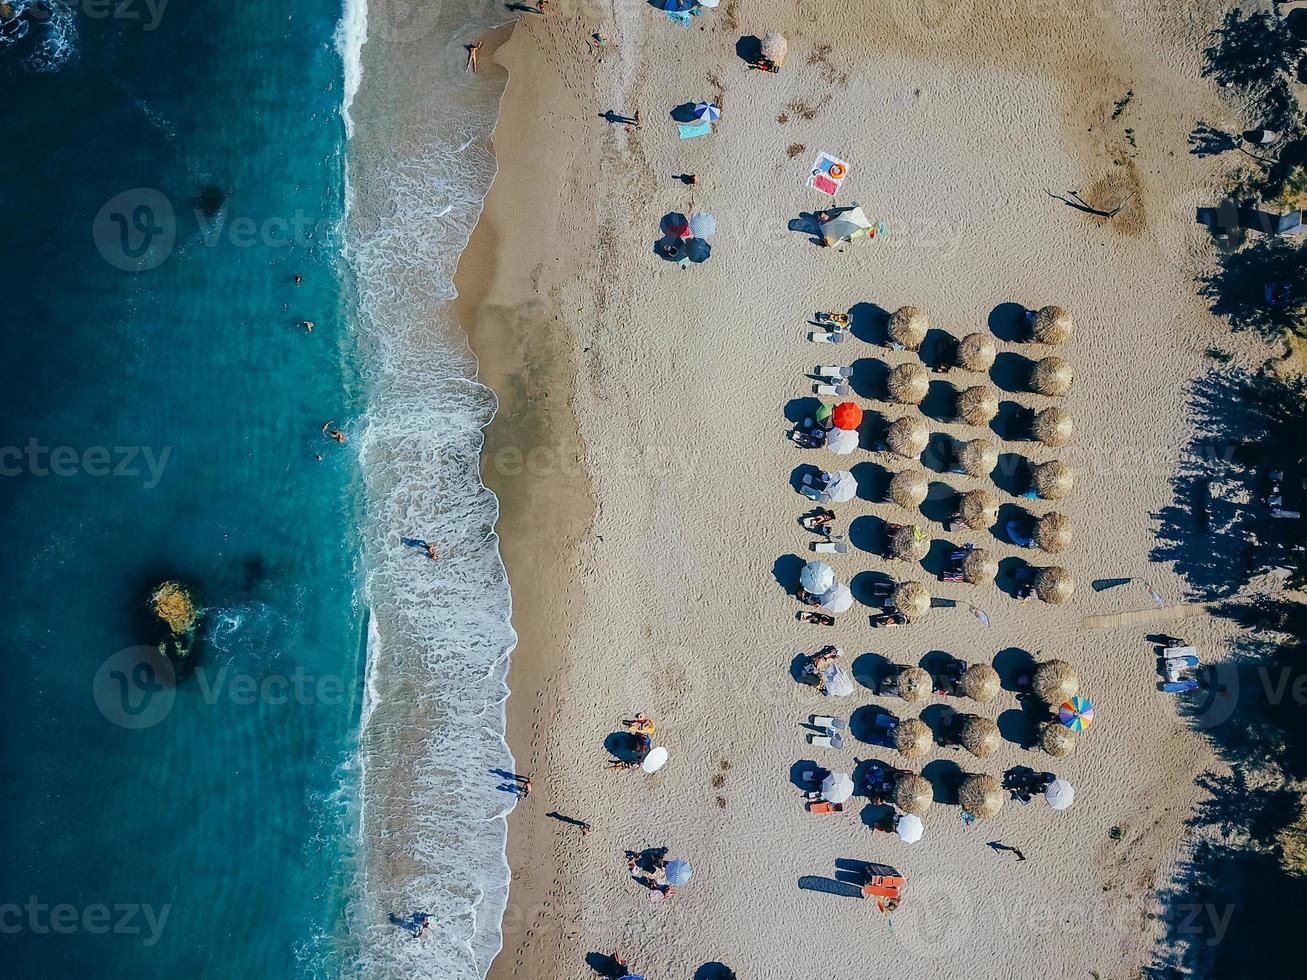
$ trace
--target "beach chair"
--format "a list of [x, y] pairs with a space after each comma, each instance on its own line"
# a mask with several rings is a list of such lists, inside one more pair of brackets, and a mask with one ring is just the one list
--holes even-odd
[[847, 381], [852, 377], [853, 371], [853, 367], [831, 366], [818, 366], [813, 373], [818, 377], [832, 381]]
[[832, 733], [827, 735], [809, 734], [806, 739], [810, 745], [831, 748], [838, 750], [843, 748], [843, 737], [837, 733]]
[[842, 330], [837, 330], [828, 332], [809, 332], [808, 337], [809, 341], [815, 343], [838, 344], [844, 343], [847, 338], [847, 332]]
[[1175, 646], [1165, 647], [1162, 651], [1162, 656], [1168, 659], [1187, 656], [1196, 655], [1196, 651], [1192, 646], [1186, 645], [1181, 646]]
[[848, 396], [852, 390], [848, 384], [824, 384], [818, 383], [813, 386], [814, 394], [823, 396], [840, 397]]
[[844, 804], [841, 803], [835, 804], [822, 800], [817, 800], [813, 801], [808, 801], [805, 805], [809, 813], [839, 813], [844, 811]]
[[815, 727], [825, 728], [828, 731], [832, 732], [844, 729], [844, 723], [842, 719], [834, 716], [811, 715], [809, 724]]
[[834, 540], [811, 542], [811, 551], [826, 554], [848, 554], [848, 548], [847, 544], [841, 537]]

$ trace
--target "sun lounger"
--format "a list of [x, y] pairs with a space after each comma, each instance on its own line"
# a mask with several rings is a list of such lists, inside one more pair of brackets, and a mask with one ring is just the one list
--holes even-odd
[[706, 120], [695, 123], [684, 123], [678, 124], [679, 139], [688, 139], [710, 135], [712, 131], [711, 123]]
[[1174, 681], [1169, 681], [1161, 685], [1161, 690], [1166, 693], [1183, 693], [1194, 689], [1198, 687], [1198, 680], [1191, 678]]
[[810, 813], [836, 813], [843, 812], [844, 808], [844, 804], [834, 804], [824, 800], [820, 801], [810, 801], [805, 805]]
[[828, 384], [815, 384], [813, 389], [815, 394], [823, 396], [838, 397], [843, 397], [849, 395], [851, 391], [850, 385], [844, 384], [840, 384], [836, 385]]
[[809, 724], [818, 727], [824, 728], [830, 731], [839, 730], [844, 728], [844, 723], [842, 719], [832, 716], [826, 716], [814, 715], [810, 717]]
[[819, 366], [815, 369], [814, 374], [822, 378], [834, 381], [839, 381], [848, 380], [852, 377], [853, 371], [853, 367], [831, 366]]
[[844, 343], [847, 337], [847, 332], [838, 330], [829, 332], [809, 332], [808, 339], [812, 342], [816, 343], [839, 344]]
[[810, 549], [814, 552], [828, 554], [848, 554], [848, 545], [842, 540], [831, 541], [813, 542]]
[[816, 746], [838, 749], [843, 749], [843, 739], [838, 733], [827, 735], [808, 734], [807, 739], [809, 744]]
[[1184, 646], [1175, 646], [1165, 647], [1162, 651], [1162, 656], [1169, 659], [1170, 658], [1196, 655], [1196, 651], [1194, 647], [1186, 645]]

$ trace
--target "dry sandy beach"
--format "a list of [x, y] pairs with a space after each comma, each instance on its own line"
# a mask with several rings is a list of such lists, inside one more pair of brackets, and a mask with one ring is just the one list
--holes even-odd
[[[1232, 341], [1196, 298], [1193, 279], [1208, 255], [1193, 209], [1216, 196], [1222, 174], [1186, 147], [1196, 120], [1220, 124], [1229, 114], [1199, 73], [1202, 42], [1223, 6], [1096, 2], [777, 4], [730, 0], [683, 28], [649, 5], [555, 2], [548, 16], [527, 16], [493, 58], [510, 76], [494, 144], [500, 170], [458, 277], [463, 322], [501, 407], [485, 451], [486, 480], [503, 500], [500, 526], [520, 639], [510, 671], [509, 742], [536, 789], [510, 816], [511, 894], [494, 978], [588, 977], [587, 955], [620, 952], [647, 978], [689, 978], [704, 964], [723, 962], [741, 977], [1136, 977], [1164, 933], [1155, 894], [1186, 854], [1185, 819], [1200, 793], [1193, 778], [1214, 765], [1205, 745], [1158, 690], [1148, 633], [1168, 629], [1213, 652], [1230, 625], [1207, 619], [1100, 627], [1091, 618], [1154, 608], [1141, 582], [1097, 594], [1091, 580], [1135, 576], [1178, 605], [1184, 589], [1170, 568], [1149, 563], [1156, 512], [1171, 501], [1169, 481], [1189, 431], [1185, 393], [1210, 343]], [[882, 374], [917, 355], [876, 344], [880, 327], [840, 348], [808, 344], [805, 324], [816, 310], [917, 305], [948, 335], [994, 329], [1002, 364], [1043, 353], [1013, 338], [1012, 309], [1064, 305], [1078, 329], [1060, 353], [1073, 364], [1074, 441], [1063, 449], [1003, 440], [1001, 452], [1068, 462], [1078, 474], [1074, 494], [1056, 507], [1073, 521], [1074, 545], [1058, 558], [1080, 585], [1067, 604], [1020, 603], [994, 586], [937, 583], [930, 573], [856, 547], [881, 522], [914, 519], [880, 497], [901, 461], [867, 450], [848, 457], [864, 491], [835, 510], [855, 548], [830, 560], [845, 583], [868, 571], [926, 582], [935, 596], [958, 601], [907, 627], [873, 631], [861, 603], [828, 630], [796, 623], [792, 577], [813, 539], [795, 521], [810, 506], [790, 485], [797, 468], [836, 460], [785, 441], [786, 419], [811, 398], [815, 364], [853, 364], [859, 403], [874, 417], [919, 413], [884, 402]], [[1029, 656], [1071, 661], [1098, 713], [1073, 756], [1059, 761], [1009, 742], [986, 760], [941, 747], [917, 764], [860, 742], [838, 751], [807, 746], [800, 723], [814, 712], [849, 716], [867, 704], [910, 718], [918, 709], [860, 686], [851, 698], [826, 699], [791, 679], [791, 661], [832, 641], [851, 664], [915, 665], [938, 651], [1007, 668]], [[923, 841], [910, 846], [863, 823], [860, 798], [844, 814], [808, 815], [791, 773], [813, 765], [851, 772], [856, 757], [922, 770], [937, 786]], [[1068, 812], [1008, 802], [994, 819], [966, 827], [947, 787], [958, 770], [998, 775], [1015, 764], [1056, 771], [1079, 790]], [[788, 223], [827, 202], [803, 183], [809, 164], [824, 149], [853, 165], [837, 204], [857, 202], [886, 229], [875, 241], [824, 250]], [[831, 878], [844, 859], [891, 863], [909, 879], [904, 905], [888, 921], [872, 903], [800, 888], [804, 876]], [[652, 714], [672, 761], [656, 776], [606, 770], [605, 738], [638, 710]], [[703, 210], [718, 217], [711, 259], [684, 270], [654, 253], [662, 214]], [[694, 879], [659, 908], [629, 875], [623, 852], [663, 846], [694, 865]], [[774, 29], [789, 37], [790, 57], [778, 75], [747, 71], [735, 43]], [[720, 102], [723, 116], [712, 137], [680, 142], [669, 110], [703, 98]], [[946, 703], [1017, 729], [1018, 703], [1007, 690], [989, 705], [935, 697], [923, 712], [931, 720]], [[989, 532], [952, 532], [928, 521], [931, 539], [1044, 562]], [[1096, 207], [1128, 206], [1112, 220], [1086, 215], [1053, 197], [1074, 191]], [[978, 478], [935, 472], [934, 495], [986, 485]], [[944, 418], [928, 419], [935, 439], [979, 434]], [[599, 117], [640, 109], [644, 125], [632, 130]], [[1004, 390], [1002, 400], [1042, 409], [1051, 399]], [[936, 392], [983, 377], [955, 372], [934, 381]], [[1025, 863], [985, 846], [996, 839], [1022, 849]], [[584, 39], [599, 30], [613, 42], [594, 57]], [[591, 822], [589, 838], [549, 813]], [[990, 614], [988, 629], [966, 611], [970, 603]]]

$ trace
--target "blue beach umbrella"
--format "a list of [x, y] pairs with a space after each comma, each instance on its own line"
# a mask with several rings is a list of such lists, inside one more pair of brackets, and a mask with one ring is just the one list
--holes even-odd
[[674, 886], [682, 886], [690, 880], [692, 873], [692, 868], [688, 862], [680, 859], [670, 861], [665, 868], [667, 882]]
[[700, 120], [705, 120], [709, 122], [716, 122], [720, 117], [720, 108], [715, 104], [704, 101], [696, 105], [694, 109], [694, 117]]

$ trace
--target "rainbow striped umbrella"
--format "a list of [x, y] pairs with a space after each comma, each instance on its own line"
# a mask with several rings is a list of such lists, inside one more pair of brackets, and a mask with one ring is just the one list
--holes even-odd
[[1094, 707], [1088, 698], [1076, 696], [1063, 703], [1059, 709], [1059, 719], [1063, 725], [1074, 731], [1082, 731], [1088, 728], [1092, 723], [1094, 715]]

